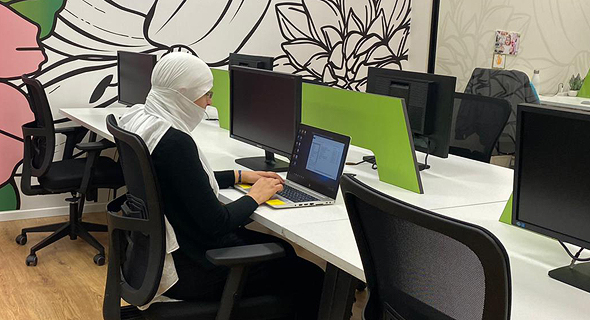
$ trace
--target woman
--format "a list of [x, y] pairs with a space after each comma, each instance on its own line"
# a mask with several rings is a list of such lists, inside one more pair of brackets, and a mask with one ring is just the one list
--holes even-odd
[[[203, 61], [187, 53], [176, 52], [165, 55], [155, 66], [151, 77], [152, 87], [144, 105], [136, 105], [120, 119], [119, 126], [139, 135], [145, 142], [151, 154], [160, 188], [165, 216], [167, 252], [162, 280], [156, 297], [152, 302], [165, 301], [166, 297], [178, 300], [219, 300], [228, 274], [228, 268], [215, 266], [206, 259], [205, 252], [210, 249], [268, 242], [282, 242], [288, 257], [253, 267], [248, 274], [244, 293], [245, 297], [263, 294], [293, 294], [300, 306], [302, 320], [316, 318], [323, 277], [321, 269], [309, 262], [297, 257], [290, 245], [280, 239], [243, 228], [256, 208], [282, 189], [283, 179], [275, 173], [242, 171], [238, 170], [213, 172], [204, 155], [199, 149], [190, 134], [204, 117], [206, 107], [211, 103], [213, 80], [211, 71]], [[218, 200], [219, 188], [227, 188], [237, 183], [248, 183], [253, 185], [248, 194], [224, 206]]]

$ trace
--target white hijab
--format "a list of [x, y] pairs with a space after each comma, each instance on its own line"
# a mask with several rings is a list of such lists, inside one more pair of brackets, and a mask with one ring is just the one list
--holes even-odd
[[[154, 67], [151, 79], [152, 88], [148, 94], [145, 104], [134, 105], [119, 121], [119, 126], [124, 129], [140, 136], [146, 144], [151, 155], [164, 135], [171, 127], [190, 135], [195, 128], [202, 120], [206, 111], [193, 102], [207, 93], [213, 86], [213, 76], [208, 66], [199, 58], [188, 53], [174, 52], [162, 57]], [[171, 253], [179, 248], [174, 231], [165, 217], [166, 233], [166, 256], [162, 279], [155, 297], [148, 305], [143, 306], [142, 310], [155, 302], [171, 300], [161, 295], [174, 285], [178, 280]], [[215, 179], [214, 173], [204, 155], [197, 146], [201, 164], [208, 176], [210, 185], [217, 197], [219, 192], [219, 187]]]

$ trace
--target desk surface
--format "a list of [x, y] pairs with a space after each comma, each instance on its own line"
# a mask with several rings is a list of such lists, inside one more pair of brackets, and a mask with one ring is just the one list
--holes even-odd
[[[575, 319], [585, 317], [590, 309], [587, 305], [589, 294], [551, 279], [546, 275], [549, 270], [566, 264], [570, 261], [557, 242], [533, 233], [500, 223], [498, 219], [512, 190], [512, 170], [452, 156], [447, 159], [429, 157], [431, 169], [421, 173], [425, 191], [422, 196], [379, 181], [376, 173], [369, 165], [347, 166], [345, 172], [355, 173], [361, 181], [385, 193], [412, 204], [485, 227], [492, 232], [502, 241], [510, 256], [513, 282], [513, 306], [512, 319]], [[309, 208], [299, 208], [276, 210], [266, 206], [259, 207], [253, 215], [253, 219], [336, 266], [360, 279], [364, 279], [361, 262], [342, 199], [339, 194], [335, 205]], [[218, 127], [217, 122], [203, 121], [192, 134], [215, 170], [240, 167], [232, 160], [236, 158], [262, 154], [262, 150], [229, 138], [228, 132]], [[109, 109], [62, 109], [63, 114], [104, 137], [112, 139], [107, 131], [104, 120], [107, 114], [121, 115], [126, 109], [113, 108]], [[358, 161], [370, 151], [352, 146], [347, 157], [351, 161]], [[233, 200], [243, 195], [234, 189], [221, 190], [222, 195]], [[418, 161], [423, 160], [424, 155], [418, 152]]]
[[590, 110], [590, 99], [588, 98], [573, 97], [565, 96], [540, 96], [540, 102], [544, 104], [548, 104], [553, 105], [564, 107], [573, 108], [577, 109]]

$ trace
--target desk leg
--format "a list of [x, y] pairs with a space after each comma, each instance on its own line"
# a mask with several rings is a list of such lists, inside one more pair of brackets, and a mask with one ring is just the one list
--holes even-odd
[[349, 320], [352, 315], [352, 307], [354, 300], [355, 289], [357, 285], [358, 281], [355, 277], [341, 270], [328, 262], [325, 276], [319, 311], [318, 320]]

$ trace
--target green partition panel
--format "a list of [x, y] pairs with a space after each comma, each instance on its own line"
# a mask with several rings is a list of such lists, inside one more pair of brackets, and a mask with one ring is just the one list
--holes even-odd
[[229, 130], [229, 73], [227, 70], [217, 69], [211, 69], [214, 79], [213, 87], [212, 91], [214, 92], [213, 101], [212, 105], [216, 107], [218, 112], [219, 122], [220, 127]]
[[590, 98], [590, 69], [587, 76], [586, 76], [582, 87], [578, 93], [577, 97]]
[[499, 220], [501, 222], [508, 224], [512, 224], [512, 208], [513, 196], [512, 193], [505, 207]]
[[409, 121], [402, 100], [396, 98], [304, 83], [302, 87], [302, 122], [311, 125], [350, 136], [352, 144], [373, 151], [378, 165], [378, 172], [380, 180], [417, 193], [423, 193], [422, 186], [416, 160], [413, 143], [409, 129]]

